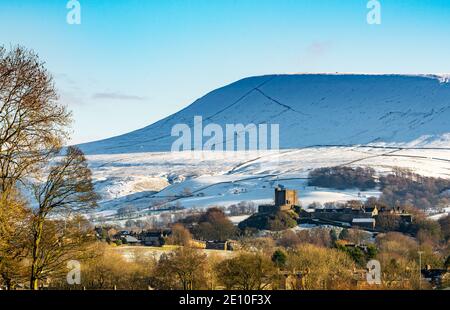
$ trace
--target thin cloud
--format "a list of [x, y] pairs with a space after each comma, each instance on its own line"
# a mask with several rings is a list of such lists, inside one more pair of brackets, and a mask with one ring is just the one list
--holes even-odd
[[125, 94], [114, 92], [104, 92], [102, 93], [96, 93], [92, 95], [93, 100], [94, 99], [101, 100], [125, 100], [142, 101], [146, 99], [146, 97], [139, 96], [133, 95]]
[[308, 56], [313, 57], [320, 57], [324, 55], [330, 51], [332, 47], [332, 46], [331, 42], [326, 41], [320, 42], [322, 41], [315, 41], [317, 42], [312, 42], [306, 49]]
[[75, 86], [76, 84], [76, 83], [68, 74], [62, 73], [58, 73], [54, 75], [55, 79], [59, 81], [64, 84], [66, 84], [71, 86]]

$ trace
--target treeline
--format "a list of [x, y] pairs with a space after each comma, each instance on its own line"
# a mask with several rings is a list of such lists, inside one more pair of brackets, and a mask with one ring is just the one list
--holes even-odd
[[412, 206], [423, 210], [433, 208], [444, 207], [450, 205], [450, 180], [440, 178], [426, 177], [413, 173], [407, 169], [396, 168], [393, 172], [387, 175], [380, 175], [377, 181], [375, 172], [372, 168], [332, 167], [315, 169], [309, 173], [309, 186], [317, 186], [342, 190], [359, 188], [358, 189], [362, 190], [374, 189], [377, 185], [382, 193], [380, 201], [391, 207], [398, 206]]
[[450, 204], [450, 193], [446, 191], [450, 189], [450, 180], [439, 178], [425, 177], [411, 172], [411, 171], [404, 169], [395, 169], [393, 173], [385, 176], [381, 176], [379, 181], [382, 194], [380, 200], [391, 206], [398, 205], [408, 205], [416, 207], [422, 210], [447, 206]]
[[[203, 250], [187, 246], [181, 246], [158, 257], [135, 251], [132, 260], [126, 260], [116, 247], [109, 246], [104, 243], [98, 243], [95, 249], [96, 256], [83, 261], [82, 283], [77, 286], [70, 286], [71, 289], [133, 289], [200, 290], [235, 289], [239, 290], [284, 289], [308, 290], [313, 289], [416, 289], [420, 287], [418, 270], [419, 266], [418, 250], [422, 251], [422, 266], [429, 265], [433, 268], [443, 268], [450, 265], [448, 254], [448, 245], [439, 253], [430, 245], [399, 233], [379, 234], [374, 241], [368, 233], [359, 230], [347, 229], [316, 228], [297, 232], [290, 230], [268, 237], [243, 237], [239, 239], [241, 251], [205, 255]], [[378, 286], [367, 286], [365, 277], [366, 265], [370, 259], [379, 259], [382, 269], [382, 284]], [[65, 278], [50, 281], [50, 289], [68, 288]], [[443, 287], [450, 284], [450, 278], [443, 278]], [[427, 282], [422, 282], [422, 288], [430, 288]]]
[[[450, 216], [446, 216], [437, 221], [429, 219], [423, 211], [410, 205], [399, 205], [394, 208], [390, 207], [382, 198], [370, 197], [365, 201], [353, 200], [342, 203], [334, 203], [330, 202], [323, 205], [316, 202], [309, 205], [308, 208], [348, 208], [359, 209], [365, 207], [377, 207], [380, 211], [376, 217], [376, 230], [383, 232], [400, 232], [416, 238], [422, 242], [426, 241], [432, 243], [436, 248], [440, 248], [450, 241]], [[412, 223], [404, 222], [399, 215], [398, 212], [412, 215]], [[383, 209], [388, 211], [382, 212]], [[393, 213], [389, 212], [392, 209]]]
[[357, 168], [341, 166], [343, 167], [331, 167], [314, 169], [309, 174], [308, 186], [313, 186], [329, 188], [333, 188], [341, 190], [358, 188], [364, 190], [372, 189], [376, 187], [375, 176], [375, 169], [369, 168], [355, 167]]

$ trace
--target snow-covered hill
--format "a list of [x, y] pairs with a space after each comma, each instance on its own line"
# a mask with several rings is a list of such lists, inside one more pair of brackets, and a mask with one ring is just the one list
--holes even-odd
[[175, 138], [170, 136], [172, 127], [176, 124], [184, 123], [193, 126], [194, 116], [203, 116], [203, 127], [212, 122], [220, 125], [224, 128], [226, 124], [261, 124], [265, 123], [280, 124], [280, 148], [287, 149], [318, 145], [347, 145], [377, 143], [410, 146], [419, 146], [450, 147], [450, 88], [449, 77], [445, 75], [370, 75], [348, 74], [299, 74], [295, 75], [273, 75], [247, 78], [211, 92], [179, 112], [149, 126], [121, 136], [80, 145], [87, 154], [120, 154], [169, 151]]
[[[366, 198], [378, 192], [337, 191], [307, 187], [305, 179], [312, 168], [341, 165], [372, 167], [381, 173], [400, 167], [409, 168], [422, 175], [450, 178], [450, 79], [443, 75], [374, 75], [302, 74], [297, 75], [278, 75], [247, 78], [209, 93], [181, 111], [148, 127], [114, 138], [85, 144], [80, 147], [87, 153], [97, 189], [101, 196], [101, 214], [109, 214], [121, 206], [133, 205], [144, 211], [156, 203], [171, 206], [178, 204], [188, 208], [196, 207], [227, 206], [244, 201], [259, 203], [272, 201], [273, 187], [279, 182], [299, 190], [300, 200], [305, 205], [315, 201], [324, 202]], [[263, 123], [280, 124], [280, 152], [237, 152], [227, 153], [207, 152], [199, 159], [197, 152], [169, 152], [174, 138], [170, 136], [173, 125], [183, 123], [193, 126], [194, 116], [203, 116], [203, 127], [212, 122], [220, 125], [242, 123]]]

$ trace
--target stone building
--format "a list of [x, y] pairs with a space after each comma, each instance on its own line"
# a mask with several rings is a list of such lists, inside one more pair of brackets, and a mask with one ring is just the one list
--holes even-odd
[[374, 230], [376, 225], [376, 220], [373, 218], [354, 218], [352, 221], [352, 227], [356, 227], [357, 228]]
[[298, 204], [298, 195], [296, 190], [287, 189], [280, 185], [275, 188], [275, 195], [274, 204], [270, 205], [262, 205], [258, 206], [258, 213], [275, 213], [281, 211], [286, 211], [293, 210]]

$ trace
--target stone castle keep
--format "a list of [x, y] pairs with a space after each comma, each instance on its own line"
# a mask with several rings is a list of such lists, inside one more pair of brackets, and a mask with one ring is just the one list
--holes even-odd
[[294, 209], [295, 206], [298, 205], [298, 195], [296, 190], [285, 189], [282, 185], [275, 188], [275, 205], [259, 205], [258, 210], [259, 213], [275, 213], [281, 211], [288, 211]]
[[335, 225], [343, 227], [354, 227], [371, 230], [376, 230], [376, 222], [380, 214], [389, 214], [406, 225], [412, 224], [412, 215], [403, 210], [398, 209], [392, 209], [380, 208], [377, 206], [368, 206], [362, 204], [358, 206], [336, 206], [308, 209], [300, 209], [297, 190], [287, 189], [281, 185], [275, 187], [274, 204], [258, 205], [258, 213], [265, 215], [273, 215], [279, 212], [284, 212], [295, 211], [300, 217], [299, 222], [320, 225]]

